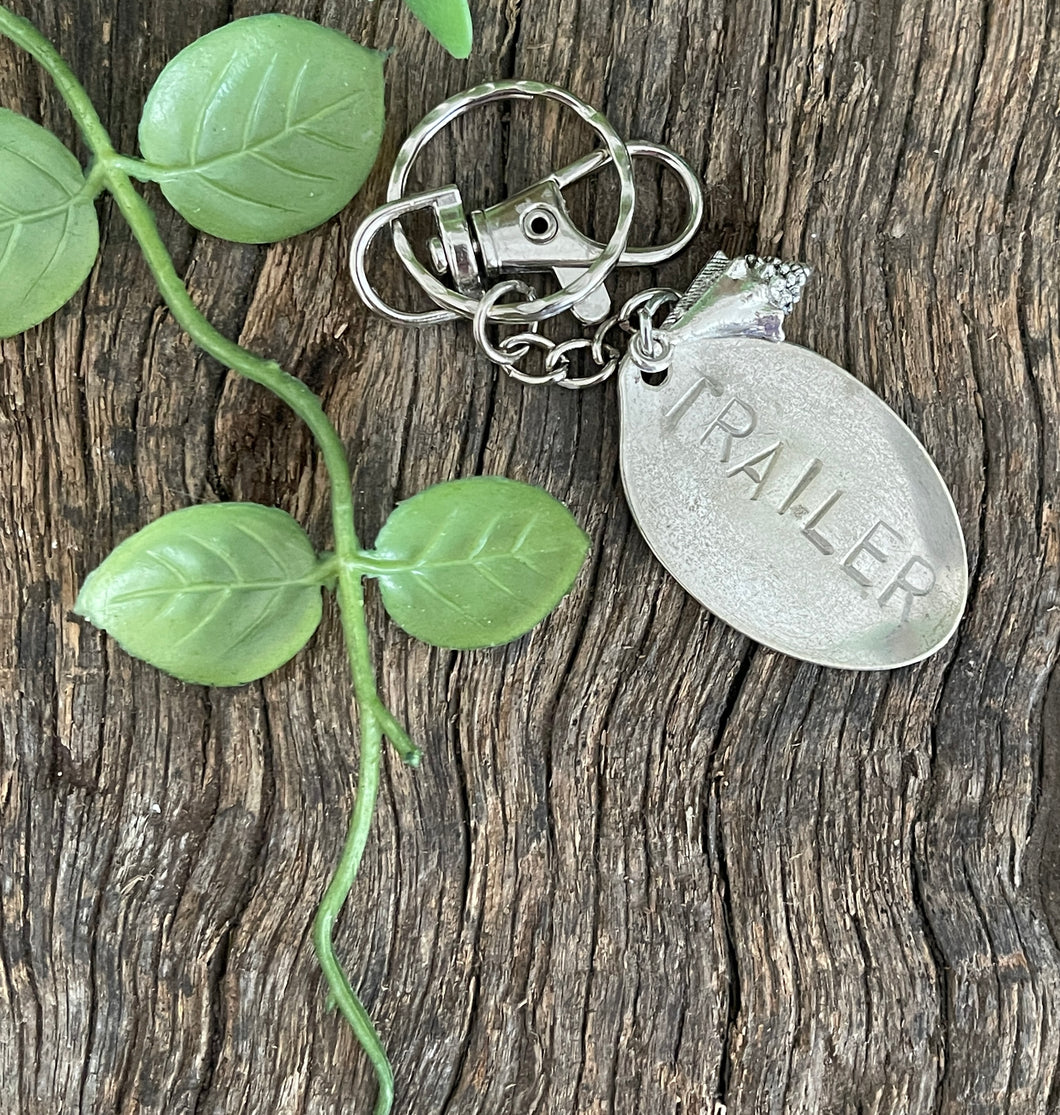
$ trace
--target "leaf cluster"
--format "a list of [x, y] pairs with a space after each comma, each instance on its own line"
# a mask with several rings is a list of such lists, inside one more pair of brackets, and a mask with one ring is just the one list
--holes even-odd
[[[42, 321], [72, 297], [94, 267], [100, 240], [94, 199], [106, 188], [130, 226], [173, 317], [202, 349], [284, 400], [310, 428], [328, 471], [334, 552], [320, 553], [298, 522], [277, 508], [247, 503], [206, 504], [166, 514], [123, 541], [84, 582], [74, 610], [110, 634], [130, 653], [188, 682], [230, 686], [258, 679], [288, 661], [311, 638], [322, 617], [322, 591], [335, 590], [360, 723], [359, 781], [346, 843], [314, 921], [313, 940], [333, 1004], [342, 1012], [373, 1064], [378, 1082], [377, 1115], [390, 1112], [394, 1078], [381, 1042], [334, 953], [331, 930], [356, 876], [377, 792], [384, 735], [412, 766], [420, 753], [378, 694], [364, 613], [364, 580], [377, 579], [385, 609], [404, 630], [433, 644], [460, 649], [496, 645], [520, 636], [548, 614], [568, 591], [585, 557], [589, 541], [564, 506], [540, 489], [491, 476], [441, 483], [398, 505], [381, 529], [374, 549], [361, 548], [353, 518], [350, 467], [340, 438], [306, 384], [219, 334], [193, 303], [131, 178], [153, 181], [188, 222], [206, 233], [242, 242], [267, 243], [313, 228], [343, 208], [365, 180], [377, 154], [383, 130], [383, 57], [334, 31], [280, 14], [237, 20], [192, 43], [168, 63], [150, 91], [138, 129], [142, 159], [116, 153], [86, 94], [56, 51], [32, 25], [0, 5], [0, 31], [25, 48], [51, 73], [94, 155], [87, 173], [53, 134], [12, 112], [0, 108], [0, 336], [12, 336]], [[406, 0], [450, 51], [465, 56], [471, 47], [466, 0]]]
[[[22, 331], [53, 313], [84, 281], [95, 262], [100, 237], [93, 199], [111, 169], [157, 182], [168, 201], [197, 229], [234, 241], [268, 243], [315, 227], [345, 206], [362, 184], [375, 160], [383, 130], [383, 55], [315, 23], [276, 13], [237, 20], [188, 45], [165, 66], [149, 92], [138, 130], [143, 160], [114, 156], [86, 175], [75, 158], [51, 133], [11, 111], [0, 112], [0, 336]], [[310, 637], [320, 620], [320, 589], [334, 572], [293, 519], [274, 509], [244, 503], [191, 508], [165, 516], [121, 544], [87, 580], [76, 604], [79, 613], [113, 634], [129, 652], [189, 682], [236, 685], [262, 676], [289, 659]], [[495, 478], [443, 484], [401, 504], [383, 527], [375, 550], [333, 557], [379, 580], [384, 606], [399, 625], [427, 642], [457, 648], [497, 645], [524, 633], [548, 613], [567, 591], [585, 555], [586, 539], [563, 506], [536, 489]], [[409, 0], [411, 7], [456, 54], [471, 34], [464, 0]]]
[[[264, 676], [290, 659], [312, 636], [321, 618], [321, 587], [334, 580], [338, 556], [318, 556], [304, 530], [284, 511], [246, 502], [193, 506], [161, 517], [120, 544], [85, 581], [74, 610], [111, 634], [130, 653], [186, 681], [214, 685], [238, 685]], [[378, 578], [385, 610], [404, 630], [431, 644], [461, 649], [499, 645], [519, 636], [542, 620], [567, 592], [587, 553], [588, 539], [563, 505], [538, 488], [498, 477], [476, 477], [436, 485], [399, 504], [381, 529], [375, 551], [361, 551], [348, 561], [359, 575]]]
[[[192, 43], [168, 63], [150, 91], [138, 129], [143, 160], [115, 158], [127, 174], [157, 181], [166, 197], [191, 225], [213, 235], [241, 242], [268, 243], [313, 228], [342, 209], [362, 185], [376, 157], [383, 130], [383, 54], [358, 45], [344, 35], [305, 20], [274, 14], [236, 20]], [[100, 237], [93, 199], [105, 182], [104, 166], [86, 175], [73, 155], [49, 131], [8, 110], [0, 110], [0, 336], [13, 336], [52, 315], [83, 284], [95, 262]]]

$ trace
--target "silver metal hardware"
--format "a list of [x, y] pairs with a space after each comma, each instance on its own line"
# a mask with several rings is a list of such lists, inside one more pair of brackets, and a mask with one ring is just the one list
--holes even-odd
[[[517, 342], [505, 348], [493, 345], [487, 334], [487, 328], [490, 323], [492, 310], [505, 295], [513, 293], [533, 296], [533, 288], [518, 280], [507, 280], [498, 284], [479, 300], [472, 321], [473, 335], [479, 348], [489, 359], [505, 368], [511, 375], [516, 373], [516, 361], [526, 355], [539, 341], [535, 339], [540, 322], [531, 322], [531, 331], [507, 338], [508, 342]], [[545, 379], [533, 382], [549, 382]]]
[[[520, 227], [526, 240], [538, 244], [547, 244], [553, 240], [558, 230], [558, 222], [555, 214], [552, 209], [544, 206], [539, 206], [525, 212], [520, 219]], [[482, 238], [481, 228], [477, 227], [479, 233], [480, 243]]]
[[[617, 315], [600, 324], [593, 337], [575, 337], [562, 342], [555, 342], [539, 333], [540, 322], [531, 323], [530, 331], [513, 334], [494, 344], [488, 335], [494, 308], [502, 297], [514, 293], [526, 293], [527, 285], [517, 280], [505, 280], [495, 286], [480, 300], [472, 324], [473, 334], [480, 351], [495, 363], [501, 366], [510, 377], [526, 385], [556, 384], [569, 389], [582, 389], [602, 383], [615, 372], [621, 359], [621, 351], [606, 341], [606, 335], [620, 320]], [[571, 355], [580, 351], [588, 352], [597, 366], [596, 370], [584, 375], [572, 374]], [[520, 369], [517, 364], [533, 350], [544, 353], [544, 373], [532, 373]]]
[[[562, 193], [563, 189], [607, 165], [607, 154], [596, 150], [535, 185], [485, 211], [474, 211], [470, 217], [486, 275], [553, 271], [563, 285], [570, 285], [600, 256], [605, 247], [578, 230], [569, 215]], [[681, 251], [693, 237], [703, 217], [703, 198], [698, 179], [684, 160], [665, 147], [650, 143], [636, 142], [625, 145], [632, 158], [650, 158], [670, 168], [680, 180], [687, 196], [686, 223], [678, 235], [667, 244], [642, 248], [626, 248], [617, 258], [617, 267], [652, 266]], [[601, 285], [571, 308], [576, 317], [586, 323], [598, 323], [610, 314], [610, 299]]]
[[898, 667], [926, 657], [948, 641], [964, 609], [968, 583], [963, 535], [949, 492], [923, 447], [893, 411], [866, 387], [817, 353], [783, 342], [782, 320], [800, 293], [807, 269], [764, 260], [716, 257], [652, 338], [666, 345], [665, 367], [645, 368], [636, 335], [619, 370], [622, 476], [628, 500], [638, 525], [657, 557], [683, 586], [712, 612], [761, 643], [794, 656], [828, 666], [867, 670]]
[[[893, 411], [850, 375], [814, 352], [784, 342], [783, 320], [800, 298], [810, 268], [778, 260], [714, 255], [684, 294], [658, 287], [637, 293], [614, 314], [603, 282], [615, 267], [660, 263], [691, 240], [703, 214], [702, 190], [693, 172], [678, 155], [653, 143], [624, 143], [601, 115], [565, 91], [533, 81], [483, 84], [440, 105], [411, 133], [397, 156], [384, 205], [363, 222], [351, 246], [351, 274], [364, 301], [395, 323], [425, 324], [469, 317], [479, 350], [519, 383], [579, 389], [599, 384], [618, 371], [621, 421], [620, 466], [631, 510], [650, 546], [671, 574], [709, 610], [767, 646], [822, 665], [863, 670], [892, 668], [923, 659], [948, 641], [963, 612], [969, 582], [962, 531], [949, 492], [923, 447]], [[410, 167], [427, 142], [455, 118], [480, 103], [546, 97], [573, 110], [596, 131], [604, 146], [489, 209], [466, 212], [459, 191], [452, 184], [404, 197]], [[677, 174], [687, 196], [687, 219], [679, 235], [668, 244], [631, 249], [627, 244], [635, 201], [632, 159], [655, 159]], [[619, 177], [617, 225], [606, 243], [596, 243], [574, 226], [563, 196], [566, 187], [610, 165]], [[405, 268], [438, 308], [417, 314], [392, 307], [372, 288], [364, 268], [368, 249], [385, 230]], [[414, 254], [401, 221], [421, 209], [433, 215], [438, 231], [426, 244], [430, 270]], [[596, 328], [592, 335], [555, 341], [539, 332], [542, 322], [567, 311]], [[552, 271], [561, 289], [543, 297], [520, 276]], [[495, 341], [490, 335], [497, 326], [516, 326], [518, 331]]]
[[[602, 284], [615, 267], [652, 265], [672, 256], [689, 242], [703, 217], [701, 184], [687, 163], [667, 148], [648, 143], [624, 143], [603, 115], [563, 89], [537, 82], [513, 80], [482, 84], [439, 105], [411, 132], [397, 155], [387, 188], [387, 201], [360, 226], [351, 245], [350, 269], [358, 293], [375, 312], [396, 323], [426, 325], [460, 317], [473, 318], [483, 293], [495, 279], [507, 274], [555, 271], [562, 289], [541, 297], [532, 291], [525, 302], [492, 305], [490, 320], [506, 324], [537, 323], [570, 310], [583, 321], [595, 323], [607, 317], [611, 305]], [[510, 99], [524, 100], [537, 97], [553, 100], [569, 108], [594, 129], [604, 146], [498, 205], [466, 215], [459, 189], [448, 185], [405, 197], [404, 192], [414, 160], [434, 136], [472, 107]], [[687, 195], [687, 218], [680, 234], [668, 244], [639, 248], [627, 247], [635, 203], [632, 158], [645, 157], [662, 163], [677, 175]], [[576, 228], [563, 201], [562, 189], [610, 164], [620, 180], [616, 226], [605, 245], [594, 241]], [[422, 312], [407, 311], [390, 306], [372, 285], [366, 270], [366, 255], [376, 236], [388, 229], [396, 252], [408, 272], [439, 309]], [[439, 231], [426, 248], [435, 275], [416, 258], [400, 220], [421, 209], [433, 212]]]

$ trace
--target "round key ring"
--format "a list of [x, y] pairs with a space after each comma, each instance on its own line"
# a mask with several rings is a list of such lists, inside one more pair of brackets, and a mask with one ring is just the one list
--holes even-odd
[[[640, 157], [654, 161], [669, 169], [680, 183], [686, 194], [687, 216], [683, 228], [670, 242], [661, 245], [626, 248], [618, 262], [618, 266], [653, 266], [670, 259], [690, 243], [696, 233], [704, 215], [705, 204], [702, 185], [687, 161], [665, 146], [643, 141], [628, 141], [625, 146], [633, 159]], [[610, 160], [606, 150], [595, 149], [552, 176], [561, 190], [602, 168]]]
[[[633, 218], [635, 195], [632, 159], [624, 142], [603, 114], [559, 87], [535, 81], [516, 79], [485, 83], [448, 99], [429, 113], [407, 137], [397, 155], [388, 185], [387, 200], [390, 204], [403, 198], [412, 163], [425, 145], [447, 125], [473, 107], [501, 100], [543, 98], [556, 101], [573, 111], [592, 128], [603, 141], [621, 182], [615, 231], [597, 258], [569, 285], [549, 295], [513, 305], [497, 305], [491, 310], [490, 319], [504, 324], [523, 324], [545, 320], [571, 309], [601, 285], [625, 252]], [[400, 224], [395, 221], [390, 225], [395, 249], [409, 273], [437, 305], [458, 317], [473, 318], [479, 300], [449, 289], [430, 273], [416, 257]]]

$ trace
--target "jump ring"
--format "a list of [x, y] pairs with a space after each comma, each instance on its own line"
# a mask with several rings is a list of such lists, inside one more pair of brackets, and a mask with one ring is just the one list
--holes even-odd
[[[612, 346], [608, 345], [601, 348], [601, 354], [604, 358], [595, 362], [604, 366], [589, 375], [572, 377], [568, 374], [556, 382], [561, 386], [570, 389], [579, 389], [593, 386], [604, 381], [616, 369], [620, 353]], [[575, 337], [556, 345], [546, 360], [546, 366], [562, 363], [566, 369], [570, 364], [569, 353], [581, 350], [595, 351], [597, 347], [596, 340], [583, 337]]]
[[639, 326], [639, 338], [644, 352], [654, 352], [656, 345], [656, 340], [653, 327], [652, 316], [643, 306], [638, 312]]
[[652, 317], [663, 306], [677, 301], [681, 297], [677, 291], [667, 288], [650, 288], [634, 295], [624, 304], [617, 315], [624, 329], [631, 333], [637, 331], [630, 324], [634, 314], [643, 309]]
[[611, 358], [606, 353], [609, 349], [613, 350], [613, 346], [606, 344], [605, 339], [608, 333], [617, 326], [622, 327], [620, 315], [614, 314], [603, 321], [598, 327], [592, 339], [592, 355], [594, 362], [598, 365], [604, 365]]
[[595, 386], [607, 380], [616, 370], [620, 361], [620, 352], [611, 346], [606, 346], [610, 358], [596, 371], [589, 375], [581, 377], [570, 377], [558, 382], [560, 387], [570, 389], [581, 389]]
[[558, 343], [550, 353], [546, 361], [546, 366], [555, 366], [561, 362], [568, 365], [570, 361], [569, 354], [579, 350], [591, 348], [592, 343], [588, 338], [580, 337], [575, 337]]
[[475, 340], [480, 350], [492, 361], [504, 367], [511, 374], [514, 369], [514, 361], [520, 359], [529, 352], [528, 338], [537, 334], [540, 325], [537, 321], [529, 323], [529, 332], [524, 332], [508, 339], [517, 341], [518, 347], [511, 352], [495, 345], [489, 339], [487, 330], [491, 320], [490, 315], [494, 305], [506, 295], [515, 292], [532, 297], [535, 293], [533, 288], [519, 280], [512, 279], [500, 282], [490, 289], [477, 303], [472, 320], [472, 329]]
[[517, 361], [523, 359], [530, 351], [531, 347], [541, 347], [541, 343], [546, 338], [538, 337], [536, 330], [530, 331], [523, 331], [504, 338], [496, 345], [498, 349], [509, 356], [511, 361]]

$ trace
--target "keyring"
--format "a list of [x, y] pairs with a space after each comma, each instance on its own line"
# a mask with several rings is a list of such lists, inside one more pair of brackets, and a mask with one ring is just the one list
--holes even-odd
[[[784, 343], [783, 320], [800, 298], [810, 268], [800, 262], [715, 255], [683, 293], [665, 288], [642, 289], [613, 313], [602, 279], [614, 266], [658, 262], [688, 240], [701, 216], [702, 192], [685, 160], [653, 144], [622, 144], [606, 121], [569, 93], [534, 82], [506, 81], [482, 86], [450, 99], [423, 120], [403, 146], [388, 187], [389, 201], [364, 222], [351, 257], [355, 283], [371, 307], [383, 305], [358, 267], [373, 236], [388, 227], [402, 263], [440, 309], [416, 316], [385, 307], [392, 320], [421, 323], [468, 316], [479, 351], [521, 383], [579, 388], [618, 378], [621, 476], [633, 515], [657, 558], [707, 608], [768, 647], [827, 666], [870, 671], [908, 665], [936, 651], [954, 631], [968, 594], [967, 562], [960, 522], [945, 485], [923, 448], [897, 416], [847, 373], [809, 350]], [[430, 138], [471, 106], [499, 99], [544, 96], [573, 109], [604, 138], [607, 150], [597, 150], [483, 210], [466, 211], [455, 185], [403, 197], [411, 164]], [[689, 199], [689, 215], [676, 239], [662, 247], [626, 248], [635, 194], [630, 167], [636, 156], [657, 159], [679, 175]], [[621, 181], [619, 220], [606, 246], [590, 239], [574, 223], [562, 196], [564, 187], [604, 166], [613, 159]], [[430, 262], [456, 289], [445, 287], [415, 258], [400, 221], [415, 210], [430, 210], [439, 232], [428, 244]], [[542, 320], [570, 309], [594, 334], [555, 341], [537, 331]], [[561, 288], [544, 299], [508, 275], [553, 271]], [[596, 366], [586, 375], [569, 375], [574, 352], [586, 353]], [[544, 373], [521, 372], [517, 364], [532, 351], [544, 360]], [[607, 341], [617, 325], [631, 334], [624, 355]], [[492, 325], [523, 325], [523, 330], [494, 343]], [[512, 294], [529, 300], [503, 306], [499, 299]], [[654, 320], [671, 301], [676, 305], [658, 326]]]
[[535, 321], [531, 323], [531, 333], [522, 335], [520, 347], [516, 349], [501, 349], [490, 341], [486, 332], [487, 326], [496, 319], [492, 312], [499, 299], [510, 293], [533, 294], [533, 288], [518, 280], [512, 279], [497, 284], [478, 301], [472, 320], [473, 335], [480, 350], [485, 353], [490, 360], [502, 366], [511, 374], [515, 374], [517, 370], [514, 362], [527, 354], [531, 345], [530, 337], [536, 334], [541, 322]]
[[[515, 79], [482, 84], [446, 100], [432, 111], [411, 132], [398, 152], [388, 185], [387, 202], [401, 201], [412, 163], [428, 141], [470, 108], [498, 100], [543, 98], [553, 100], [571, 109], [595, 131], [605, 144], [620, 181], [617, 222], [613, 234], [596, 259], [570, 285], [549, 295], [514, 305], [495, 307], [490, 319], [500, 323], [519, 324], [545, 320], [571, 309], [604, 282], [624, 254], [633, 218], [635, 191], [631, 156], [626, 145], [604, 115], [562, 88], [540, 82]], [[446, 311], [441, 318], [438, 311], [405, 315], [405, 322], [420, 324], [473, 317], [479, 300], [452, 290], [431, 275], [415, 255], [400, 224], [390, 223], [395, 249], [409, 273], [437, 305]], [[356, 237], [350, 263], [359, 245]]]
[[[646, 246], [625, 249], [618, 260], [617, 266], [654, 266], [671, 258], [690, 243], [698, 229], [704, 214], [703, 188], [696, 174], [686, 160], [665, 146], [643, 141], [632, 141], [625, 144], [631, 158], [647, 158], [662, 164], [674, 173], [686, 192], [688, 210], [685, 224], [679, 233], [668, 243], [652, 247]], [[561, 190], [600, 169], [609, 161], [608, 151], [598, 149], [588, 153], [561, 170], [553, 173], [553, 177]]]

